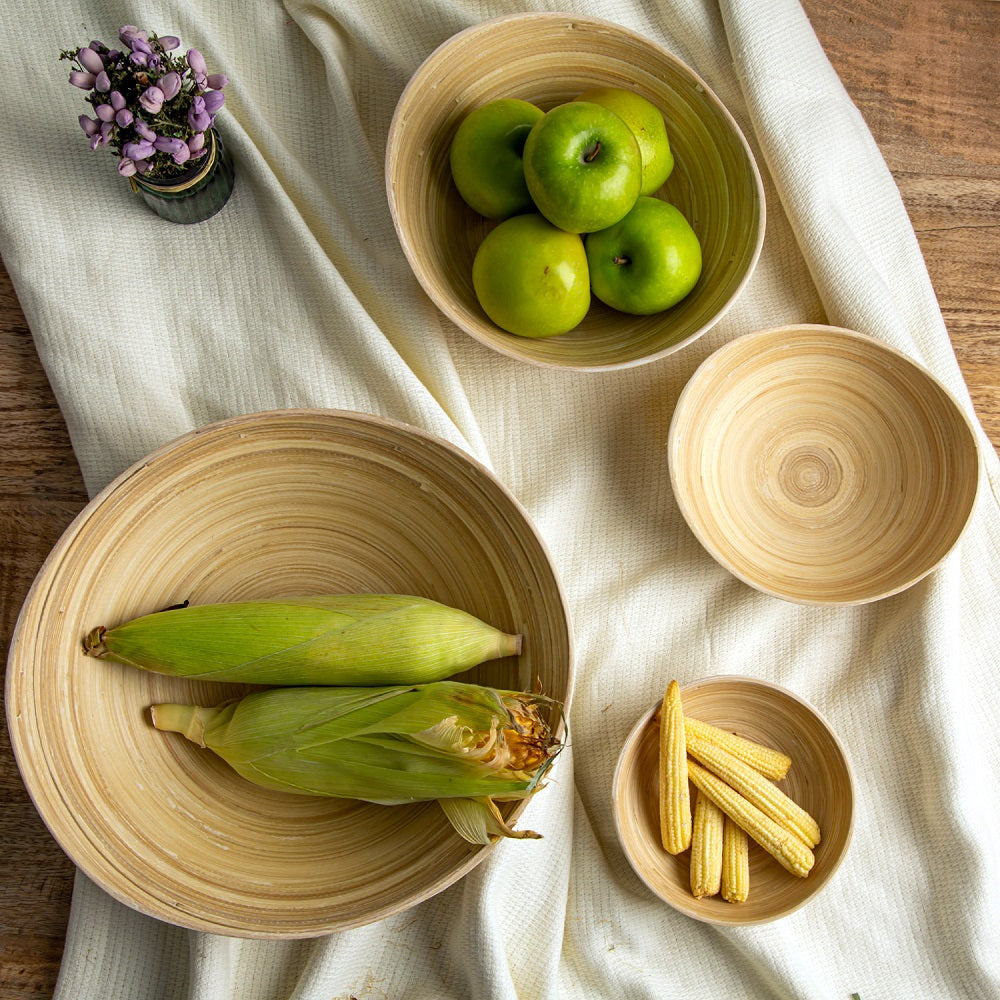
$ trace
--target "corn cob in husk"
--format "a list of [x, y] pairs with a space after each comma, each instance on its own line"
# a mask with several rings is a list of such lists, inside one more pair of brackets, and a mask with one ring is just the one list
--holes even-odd
[[137, 618], [109, 630], [103, 626], [93, 629], [84, 640], [85, 652], [160, 673], [193, 678], [267, 685], [372, 685], [426, 683], [440, 680], [485, 661], [520, 653], [521, 636], [507, 634], [465, 612], [428, 599], [404, 595], [350, 594], [214, 604], [174, 608]]
[[152, 706], [152, 721], [158, 729], [178, 732], [221, 757], [242, 776], [263, 787], [302, 794], [358, 799], [388, 805], [439, 799], [454, 827], [469, 841], [487, 843], [496, 836], [538, 836], [529, 832], [514, 832], [504, 822], [494, 802], [526, 798], [532, 794], [561, 747], [543, 714], [556, 704], [540, 696], [450, 681], [422, 685], [378, 687], [291, 687], [259, 691], [218, 707], [166, 704]]

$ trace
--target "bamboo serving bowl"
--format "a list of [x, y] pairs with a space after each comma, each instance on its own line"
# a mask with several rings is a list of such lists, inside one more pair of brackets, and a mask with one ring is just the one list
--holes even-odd
[[[803, 878], [792, 875], [752, 840], [749, 846], [750, 877], [748, 898], [742, 903], [729, 903], [720, 896], [694, 898], [690, 888], [690, 850], [677, 855], [668, 854], [661, 845], [658, 801], [659, 703], [641, 717], [624, 742], [613, 778], [613, 810], [619, 841], [635, 873], [656, 896], [686, 915], [710, 923], [732, 925], [761, 924], [786, 916], [806, 904], [829, 882], [847, 853], [852, 833], [855, 794], [852, 771], [842, 743], [821, 715], [797, 695], [775, 684], [740, 676], [713, 676], [680, 688], [685, 714], [785, 753], [794, 763], [777, 786], [816, 819], [822, 833], [811, 872]], [[691, 785], [692, 807], [696, 792]]]
[[[357, 413], [302, 410], [266, 413], [225, 421], [184, 436], [130, 468], [87, 506], [51, 552], [26, 599], [10, 648], [6, 692], [10, 737], [25, 785], [50, 831], [76, 865], [114, 897], [143, 913], [192, 929], [248, 937], [306, 937], [357, 926], [401, 911], [449, 886], [486, 857], [489, 849], [468, 844], [455, 833], [436, 803], [388, 807], [269, 791], [245, 781], [211, 752], [151, 727], [149, 706], [160, 701], [216, 705], [242, 690], [231, 685], [168, 677], [82, 655], [82, 637], [97, 624], [117, 623], [182, 602], [205, 603], [311, 593], [364, 592], [404, 593], [434, 598], [525, 637], [522, 655], [485, 664], [456, 678], [507, 688], [532, 689], [537, 677], [546, 693], [568, 704], [571, 693], [571, 642], [563, 595], [543, 543], [513, 498], [486, 469], [450, 444], [403, 424]], [[513, 820], [524, 807], [522, 802], [505, 810]]]
[[900, 592], [933, 571], [957, 543], [970, 518], [977, 492], [979, 461], [975, 432], [962, 407], [932, 375], [905, 355], [868, 336], [840, 328], [804, 324], [757, 332], [730, 342], [703, 361], [681, 393], [671, 422], [668, 451], [671, 479], [678, 505], [692, 531], [715, 559], [748, 584], [782, 599], [805, 604], [863, 604]]
[[[387, 139], [386, 181], [389, 204], [401, 246], [420, 285], [445, 316], [477, 341], [504, 355], [546, 367], [596, 371], [634, 366], [659, 359], [689, 344], [718, 321], [734, 301], [756, 266], [763, 240], [765, 209], [762, 182], [750, 149], [735, 120], [703, 80], [670, 52], [637, 34], [606, 21], [556, 12], [503, 16], [462, 31], [438, 47], [417, 70], [398, 101]], [[595, 300], [582, 324], [567, 334], [541, 340], [510, 335], [493, 324], [479, 306], [472, 283], [472, 262], [480, 242], [493, 225], [464, 204], [451, 178], [448, 156], [451, 141], [461, 121], [475, 107], [498, 98], [521, 98], [547, 110], [596, 85], [632, 89], [655, 104], [665, 115], [676, 167], [659, 195], [677, 206], [694, 228], [703, 248], [703, 272], [693, 291], [676, 306], [658, 315], [641, 317], [613, 311]]]

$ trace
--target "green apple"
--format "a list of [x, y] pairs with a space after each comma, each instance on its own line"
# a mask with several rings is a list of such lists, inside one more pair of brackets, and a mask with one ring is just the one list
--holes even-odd
[[585, 244], [592, 290], [595, 297], [614, 309], [631, 314], [647, 315], [662, 311], [676, 304], [692, 290], [702, 271], [702, 253], [699, 240], [683, 214], [672, 204], [650, 196], [641, 196], [631, 211], [619, 222], [601, 231], [589, 234]]
[[636, 138], [640, 151], [642, 176], [640, 186], [640, 195], [651, 195], [661, 187], [673, 170], [674, 160], [663, 115], [655, 105], [635, 92], [626, 89], [613, 87], [590, 88], [574, 100], [596, 103], [614, 112], [626, 123]]
[[518, 213], [534, 209], [524, 178], [522, 152], [527, 137], [533, 125], [544, 116], [542, 110], [529, 102], [516, 99], [498, 99], [475, 108], [460, 123], [449, 149], [449, 159], [452, 176], [461, 197], [479, 214], [492, 219], [503, 219]]
[[641, 177], [641, 160], [638, 145], [631, 131], [621, 118], [602, 106], [587, 102], [569, 102], [551, 109], [532, 128], [524, 147], [524, 171], [528, 189], [539, 212], [554, 225], [568, 232], [583, 233], [602, 229], [621, 219], [630, 210], [638, 196]]
[[480, 304], [490, 319], [505, 331], [525, 337], [542, 338], [562, 334], [576, 327], [587, 313], [590, 303], [590, 288], [586, 254], [581, 236], [558, 229], [536, 212], [510, 217], [490, 231], [479, 246], [473, 262], [473, 285]]

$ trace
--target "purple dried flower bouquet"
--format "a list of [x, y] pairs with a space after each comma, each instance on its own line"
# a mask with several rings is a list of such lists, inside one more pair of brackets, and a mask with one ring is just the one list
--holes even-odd
[[125, 177], [168, 178], [183, 173], [205, 156], [209, 148], [207, 136], [225, 99], [222, 89], [229, 83], [224, 73], [209, 74], [202, 53], [192, 48], [183, 56], [171, 54], [181, 46], [178, 37], [152, 34], [130, 25], [120, 28], [119, 37], [123, 49], [112, 49], [97, 40], [82, 49], [62, 51], [60, 58], [71, 61], [70, 84], [89, 92], [86, 99], [93, 108], [93, 116], [82, 114], [78, 120], [93, 150], [106, 145], [119, 157], [118, 172]]

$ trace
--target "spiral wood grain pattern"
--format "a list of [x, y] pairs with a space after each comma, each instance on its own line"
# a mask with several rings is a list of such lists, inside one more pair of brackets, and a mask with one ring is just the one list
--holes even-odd
[[793, 693], [774, 684], [740, 676], [710, 677], [681, 687], [684, 713], [788, 754], [794, 763], [779, 787], [819, 822], [822, 838], [815, 850], [815, 866], [805, 879], [790, 874], [756, 844], [750, 843], [750, 893], [745, 903], [729, 903], [719, 896], [696, 899], [690, 891], [689, 870], [690, 852], [670, 856], [660, 843], [658, 796], [659, 705], [646, 712], [630, 733], [620, 754], [613, 781], [613, 807], [619, 839], [632, 868], [652, 892], [678, 910], [702, 921], [730, 925], [763, 923], [782, 917], [801, 907], [829, 881], [847, 853], [853, 827], [854, 785], [847, 754], [827, 722], [809, 705]]
[[226, 421], [183, 437], [127, 471], [84, 510], [51, 553], [27, 598], [12, 644], [6, 680], [11, 739], [26, 786], [50, 831], [80, 868], [112, 895], [138, 910], [187, 927], [242, 936], [301, 937], [354, 926], [397, 912], [447, 887], [484, 858], [488, 849], [470, 846], [455, 834], [436, 804], [389, 807], [268, 792], [242, 780], [211, 752], [151, 727], [148, 708], [160, 700], [216, 704], [240, 691], [231, 686], [164, 677], [82, 655], [81, 638], [97, 624], [112, 624], [189, 599], [194, 603], [320, 592], [397, 592], [432, 597], [525, 637], [523, 655], [483, 665], [460, 678], [511, 688], [531, 688], [538, 677], [547, 694], [568, 701], [571, 691], [570, 634], [561, 591], [542, 542], [513, 498], [483, 467], [449, 444], [406, 426], [370, 416], [333, 411], [282, 411]]
[[[440, 310], [467, 334], [500, 353], [542, 366], [588, 370], [605, 370], [644, 364], [680, 349], [715, 324], [733, 302], [755, 266], [763, 240], [765, 208], [762, 183], [751, 152], [735, 121], [705, 83], [676, 57], [639, 35], [605, 21], [562, 14], [539, 13], [501, 17], [458, 33], [432, 53], [414, 75], [399, 100], [389, 132], [386, 160], [387, 194], [400, 242], [418, 281]], [[676, 168], [659, 195], [677, 206], [692, 225], [703, 247], [703, 273], [693, 292], [673, 309], [650, 317], [628, 316], [595, 302], [582, 324], [567, 334], [540, 341], [508, 334], [491, 323], [479, 305], [471, 282], [472, 261], [481, 240], [493, 225], [464, 204], [451, 179], [447, 153], [458, 125], [472, 109], [493, 99], [517, 97], [547, 110], [596, 85], [630, 88], [655, 104], [665, 114]]]
[[940, 383], [912, 360], [869, 337], [839, 328], [803, 325], [750, 334], [724, 346], [703, 362], [681, 394], [673, 417], [668, 454], [677, 503], [694, 533], [719, 562], [752, 586], [785, 599], [804, 603], [859, 604], [891, 595], [915, 583], [937, 567], [959, 539], [969, 519], [978, 488], [979, 462], [975, 433], [963, 410]]

